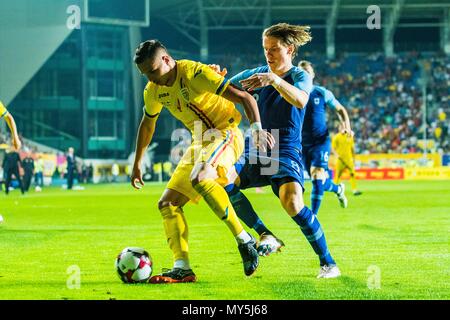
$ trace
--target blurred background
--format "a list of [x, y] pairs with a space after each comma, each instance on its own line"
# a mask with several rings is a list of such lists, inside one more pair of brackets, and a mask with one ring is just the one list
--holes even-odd
[[[16, 0], [0, 2], [0, 99], [14, 117], [24, 144], [20, 156], [42, 161], [38, 168], [43, 176], [43, 184], [63, 184], [67, 170], [67, 149], [75, 148], [77, 183], [126, 181], [130, 172], [137, 129], [142, 115], [142, 92], [146, 82], [134, 66], [132, 59], [135, 49], [141, 41], [153, 38], [160, 39], [176, 59], [190, 59], [207, 63], [215, 63], [227, 68], [229, 77], [243, 70], [265, 64], [261, 43], [261, 32], [269, 25], [281, 22], [311, 26], [313, 41], [301, 49], [296, 62], [303, 59], [311, 60], [316, 69], [316, 83], [328, 87], [349, 111], [355, 136], [359, 179], [450, 179], [450, 148], [448, 135], [450, 102], [450, 0], [379, 0], [375, 1], [355, 0], [248, 0], [212, 1], [86, 0]], [[185, 147], [189, 133], [165, 110], [159, 119], [158, 126], [145, 163], [146, 180], [164, 181], [168, 179]], [[2, 120], [0, 140], [2, 151], [9, 146], [9, 132]], [[329, 129], [332, 134], [337, 132], [336, 118], [330, 113]]]

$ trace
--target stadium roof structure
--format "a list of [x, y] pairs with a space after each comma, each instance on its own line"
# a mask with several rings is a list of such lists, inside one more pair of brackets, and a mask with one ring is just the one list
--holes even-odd
[[[314, 28], [326, 28], [327, 42], [327, 51], [329, 55], [334, 56], [334, 33], [336, 29], [345, 28], [365, 28], [368, 17], [374, 12], [374, 2], [370, 0], [225, 0], [167, 0], [153, 5], [151, 10], [190, 40], [199, 46], [201, 55], [207, 56], [208, 50], [208, 32], [214, 30], [235, 30], [262, 29], [275, 22], [294, 22], [305, 21]], [[397, 27], [441, 27], [441, 47], [449, 54], [450, 30], [450, 2], [446, 0], [376, 0], [376, 5], [379, 9], [383, 34], [383, 44], [387, 54], [393, 54], [393, 37]]]

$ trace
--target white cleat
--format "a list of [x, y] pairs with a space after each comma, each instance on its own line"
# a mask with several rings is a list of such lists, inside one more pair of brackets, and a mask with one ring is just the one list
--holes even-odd
[[321, 278], [325, 278], [327, 279], [332, 278], [336, 278], [340, 276], [341, 274], [340, 270], [339, 269], [336, 265], [323, 265], [325, 266], [321, 266], [321, 268], [317, 277], [318, 279]]
[[347, 208], [348, 204], [348, 201], [345, 195], [345, 184], [343, 183], [339, 183], [340, 191], [336, 194], [338, 198], [340, 205], [343, 208]]
[[272, 253], [281, 251], [281, 247], [285, 246], [283, 242], [281, 240], [270, 234], [265, 234], [263, 233], [260, 238], [259, 245], [258, 243], [257, 250], [259, 255], [262, 256], [267, 256], [271, 254]]

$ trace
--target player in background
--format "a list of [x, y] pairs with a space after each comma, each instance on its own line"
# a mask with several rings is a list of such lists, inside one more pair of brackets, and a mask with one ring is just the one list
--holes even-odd
[[[331, 178], [328, 174], [328, 164], [331, 148], [331, 142], [326, 120], [326, 109], [328, 108], [335, 111], [338, 116], [342, 128], [342, 132], [350, 137], [352, 132], [349, 117], [345, 108], [335, 97], [332, 92], [323, 87], [315, 85], [310, 95], [306, 109], [304, 123], [302, 131], [303, 160], [305, 165], [305, 169], [310, 175], [312, 183], [311, 202], [311, 209], [314, 214], [318, 214], [322, 199], [325, 191], [332, 192], [336, 194], [342, 208], [347, 208], [347, 199], [345, 196], [345, 185], [342, 183], [338, 185], [334, 184]], [[315, 74], [312, 64], [304, 60], [297, 65], [310, 74], [314, 80]]]
[[339, 127], [339, 132], [333, 137], [332, 142], [332, 148], [337, 159], [336, 166], [335, 183], [338, 184], [340, 183], [340, 179], [345, 170], [349, 170], [350, 174], [350, 179], [352, 191], [355, 196], [359, 196], [363, 193], [357, 189], [356, 182], [356, 178], [354, 166], [354, 159], [355, 155], [354, 142], [353, 134], [349, 135], [345, 128], [341, 124]]
[[190, 266], [188, 251], [188, 227], [183, 211], [184, 205], [189, 201], [198, 202], [202, 196], [210, 208], [228, 227], [237, 241], [244, 267], [244, 272], [249, 277], [258, 267], [258, 256], [255, 239], [244, 230], [236, 214], [222, 185], [227, 183], [226, 175], [228, 171], [242, 154], [244, 141], [238, 126], [242, 117], [233, 103], [242, 104], [251, 124], [255, 144], [273, 146], [274, 142], [273, 136], [262, 130], [257, 104], [251, 95], [231, 85], [229, 81], [216, 73], [207, 66], [190, 60], [174, 60], [162, 43], [156, 40], [143, 41], [137, 49], [134, 60], [139, 70], [149, 81], [144, 91], [144, 114], [138, 131], [135, 157], [130, 184], [138, 190], [144, 185], [142, 178], [141, 163], [144, 153], [152, 139], [158, 117], [164, 106], [190, 130], [193, 137], [192, 143], [177, 166], [158, 204], [169, 246], [173, 253], [174, 262], [173, 269], [151, 278], [150, 283], [161, 283], [194, 282], [196, 277]]
[[12, 144], [16, 150], [20, 150], [22, 144], [19, 137], [17, 130], [16, 124], [13, 117], [8, 111], [1, 101], [0, 102], [0, 117], [5, 119], [6, 122], [10, 130], [12, 142]]
[[[305, 112], [305, 108], [313, 85], [311, 76], [305, 71], [293, 65], [293, 60], [297, 54], [298, 48], [306, 44], [312, 39], [307, 26], [297, 26], [284, 23], [280, 23], [265, 29], [262, 36], [264, 52], [267, 61], [267, 65], [253, 69], [243, 71], [231, 79], [232, 83], [238, 85], [251, 92], [258, 102], [263, 128], [273, 132], [277, 131], [279, 135], [279, 141], [276, 151], [268, 150], [267, 157], [278, 164], [278, 171], [268, 175], [262, 172], [264, 165], [259, 161], [255, 164], [249, 160], [252, 156], [252, 150], [247, 150], [235, 167], [235, 171], [230, 171], [230, 181], [236, 181], [225, 188], [239, 217], [260, 235], [259, 253], [263, 255], [278, 250], [283, 244], [264, 225], [245, 196], [240, 190], [260, 186], [271, 185], [273, 192], [280, 200], [282, 206], [286, 212], [299, 227], [319, 258], [320, 266], [319, 278], [332, 278], [340, 276], [340, 272], [328, 249], [323, 230], [317, 218], [311, 210], [304, 205], [303, 197], [304, 185], [302, 157], [301, 135]], [[257, 158], [261, 159], [265, 155], [258, 154]]]

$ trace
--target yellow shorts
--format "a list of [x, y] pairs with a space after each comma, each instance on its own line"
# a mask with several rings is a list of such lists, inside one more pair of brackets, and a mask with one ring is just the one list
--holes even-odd
[[338, 173], [342, 173], [345, 169], [349, 169], [350, 172], [354, 172], [354, 164], [353, 159], [349, 158], [350, 159], [344, 159], [338, 158], [336, 164], [336, 170]]
[[219, 178], [216, 180], [222, 185], [226, 185], [227, 180], [226, 177], [228, 171], [237, 161], [243, 152], [244, 146], [244, 139], [239, 127], [232, 127], [222, 131], [215, 130], [219, 134], [213, 139], [203, 139], [206, 140], [213, 140], [200, 142], [194, 140], [190, 147], [186, 151], [176, 168], [171, 178], [168, 183], [167, 188], [174, 190], [184, 195], [197, 204], [201, 197], [192, 186], [190, 176], [193, 169], [196, 164], [205, 162], [211, 164], [217, 171]]

